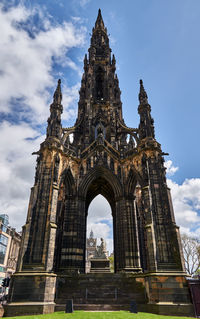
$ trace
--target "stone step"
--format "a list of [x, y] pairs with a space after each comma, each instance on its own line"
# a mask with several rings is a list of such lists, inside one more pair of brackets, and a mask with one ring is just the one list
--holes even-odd
[[131, 300], [135, 300], [139, 304], [147, 302], [146, 298], [145, 289], [142, 282], [136, 280], [136, 278], [131, 276], [127, 277], [124, 275], [104, 274], [103, 276], [99, 274], [91, 275], [81, 275], [72, 277], [68, 276], [60, 276], [58, 279], [58, 286], [55, 300], [56, 304], [65, 304], [67, 299], [73, 299], [74, 304], [99, 304], [124, 305], [129, 304]]
[[[76, 285], [79, 289], [83, 289], [86, 287], [94, 289], [116, 289], [116, 288], [122, 291], [126, 291], [128, 290], [135, 291], [133, 290], [138, 291], [138, 286], [134, 285], [134, 282], [133, 284], [129, 284], [123, 283], [125, 284], [113, 283], [109, 283], [103, 282], [100, 284], [101, 283], [82, 282], [77, 285]], [[75, 286], [73, 283], [68, 282], [67, 285], [68, 286], [64, 286], [60, 289], [67, 290], [71, 290], [69, 291], [75, 290]]]
[[[133, 291], [122, 290], [115, 288], [116, 289], [112, 289], [98, 288], [100, 289], [94, 288], [84, 288], [86, 289], [76, 290], [63, 290], [62, 292], [62, 296], [65, 297], [70, 294], [74, 296], [98, 296], [100, 297], [104, 295], [106, 296], [110, 295], [113, 299], [113, 295], [116, 299], [116, 296], [120, 297], [129, 295], [130, 296], [143, 296], [144, 294], [140, 292], [136, 291], [137, 292]], [[154, 292], [157, 293], [157, 292], [158, 291]]]
[[[74, 310], [78, 310], [93, 311], [115, 311], [126, 310], [130, 310], [130, 304], [107, 304], [103, 303], [105, 304], [74, 304]], [[55, 311], [65, 311], [65, 307], [67, 307], [63, 304], [56, 304]]]
[[88, 289], [84, 289], [86, 290], [76, 291], [64, 291], [62, 295], [62, 299], [65, 298], [70, 295], [74, 297], [72, 298], [80, 297], [78, 296], [82, 297], [87, 298], [95, 296], [97, 298], [103, 298], [101, 297], [110, 298], [121, 298], [129, 296], [131, 298], [144, 297], [144, 294], [142, 294], [139, 292], [131, 292], [127, 294], [127, 292], [125, 291], [113, 290], [112, 291], [108, 290], [100, 290], [96, 289], [94, 290]]
[[[96, 304], [102, 304], [106, 303], [111, 304], [115, 303], [124, 304], [128, 303], [132, 300], [136, 301], [138, 303], [143, 303], [145, 302], [144, 298], [141, 298], [141, 296], [127, 296], [123, 298], [104, 298], [102, 295], [102, 298], [97, 298], [95, 297], [91, 298], [87, 298], [87, 299], [82, 297], [76, 298], [71, 297], [73, 300], [75, 304], [89, 304], [87, 303]], [[56, 304], [65, 304], [68, 298], [60, 298], [56, 300]]]

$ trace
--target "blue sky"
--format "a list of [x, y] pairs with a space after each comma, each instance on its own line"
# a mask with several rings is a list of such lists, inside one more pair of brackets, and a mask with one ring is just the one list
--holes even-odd
[[[34, 1], [0, 1], [0, 26], [2, 35], [0, 41], [0, 110], [1, 114], [0, 127], [1, 140], [0, 145], [1, 154], [0, 169], [2, 183], [0, 191], [1, 212], [10, 214], [10, 223], [19, 229], [25, 220], [30, 188], [33, 183], [35, 160], [30, 154], [37, 149], [44, 138], [49, 108], [58, 77], [62, 79], [64, 113], [63, 118], [63, 126], [72, 126], [76, 117], [78, 94], [83, 66], [83, 59], [90, 42], [90, 34], [94, 25], [99, 7], [101, 8], [104, 21], [110, 35], [110, 44], [117, 61], [117, 72], [122, 93], [123, 113], [126, 125], [137, 128], [139, 121], [137, 111], [138, 101], [139, 81], [142, 77], [152, 108], [152, 115], [155, 121], [155, 131], [157, 140], [161, 143], [163, 151], [171, 154], [166, 158], [168, 170], [169, 184], [172, 191], [177, 222], [183, 231], [200, 235], [200, 197], [199, 160], [200, 156], [199, 139], [199, 128], [200, 110], [199, 101], [200, 83], [199, 79], [200, 69], [200, 44], [199, 40], [200, 20], [200, 0], [136, 0], [132, 1], [100, 0], [73, 0], [69, 1], [59, 0], [36, 0]], [[106, 225], [104, 216], [97, 212], [95, 217], [90, 219], [90, 226], [102, 220], [102, 230], [111, 224], [108, 216]], [[109, 237], [110, 227], [104, 235]], [[105, 212], [109, 209], [105, 203]]]

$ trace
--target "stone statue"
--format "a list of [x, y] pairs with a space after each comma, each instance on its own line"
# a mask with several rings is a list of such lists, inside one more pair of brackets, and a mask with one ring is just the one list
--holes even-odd
[[108, 257], [106, 249], [106, 244], [103, 238], [101, 238], [101, 242], [100, 246], [97, 246], [97, 248], [95, 252], [95, 256], [93, 257], [98, 258], [102, 258], [106, 259], [104, 258], [108, 259]]

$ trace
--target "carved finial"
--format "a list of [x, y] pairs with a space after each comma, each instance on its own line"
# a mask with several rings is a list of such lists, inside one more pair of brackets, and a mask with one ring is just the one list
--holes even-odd
[[98, 22], [102, 20], [101, 9], [99, 7], [97, 20], [96, 23], [98, 20]]
[[54, 94], [54, 103], [59, 104], [61, 104], [62, 99], [61, 84], [61, 79], [59, 79], [58, 82], [56, 90]]
[[95, 25], [95, 30], [97, 28], [101, 28], [105, 30], [104, 24], [101, 12], [101, 8], [100, 10], [99, 8], [98, 13], [97, 19]]
[[143, 85], [143, 82], [144, 81], [140, 80], [140, 87], [139, 100], [140, 104], [148, 104], [148, 97]]
[[63, 111], [63, 107], [61, 103], [62, 99], [61, 86], [61, 81], [59, 78], [58, 82], [57, 87], [54, 93], [53, 99], [53, 103], [50, 106], [50, 116], [47, 121], [48, 122], [47, 131], [47, 137], [51, 136], [55, 137], [59, 139], [61, 138], [62, 132], [61, 115]]
[[85, 54], [84, 61], [84, 68], [86, 71], [88, 62], [87, 58], [87, 54]]
[[116, 63], [115, 55], [113, 53], [112, 61], [112, 65], [115, 65]]

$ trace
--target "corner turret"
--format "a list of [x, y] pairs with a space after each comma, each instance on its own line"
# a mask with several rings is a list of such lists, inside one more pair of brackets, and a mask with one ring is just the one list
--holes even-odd
[[50, 106], [50, 116], [48, 119], [47, 134], [47, 138], [50, 137], [56, 137], [57, 139], [61, 139], [62, 132], [61, 115], [63, 111], [63, 107], [61, 103], [62, 99], [61, 85], [61, 81], [59, 78], [58, 82], [57, 87], [54, 94], [53, 98], [53, 102]]
[[154, 126], [154, 121], [152, 117], [151, 116], [151, 107], [148, 102], [148, 97], [143, 85], [143, 81], [141, 80], [140, 79], [140, 84], [139, 101], [140, 103], [138, 107], [138, 112], [140, 116], [139, 132], [139, 136], [140, 140], [141, 140], [148, 137], [155, 139]]

